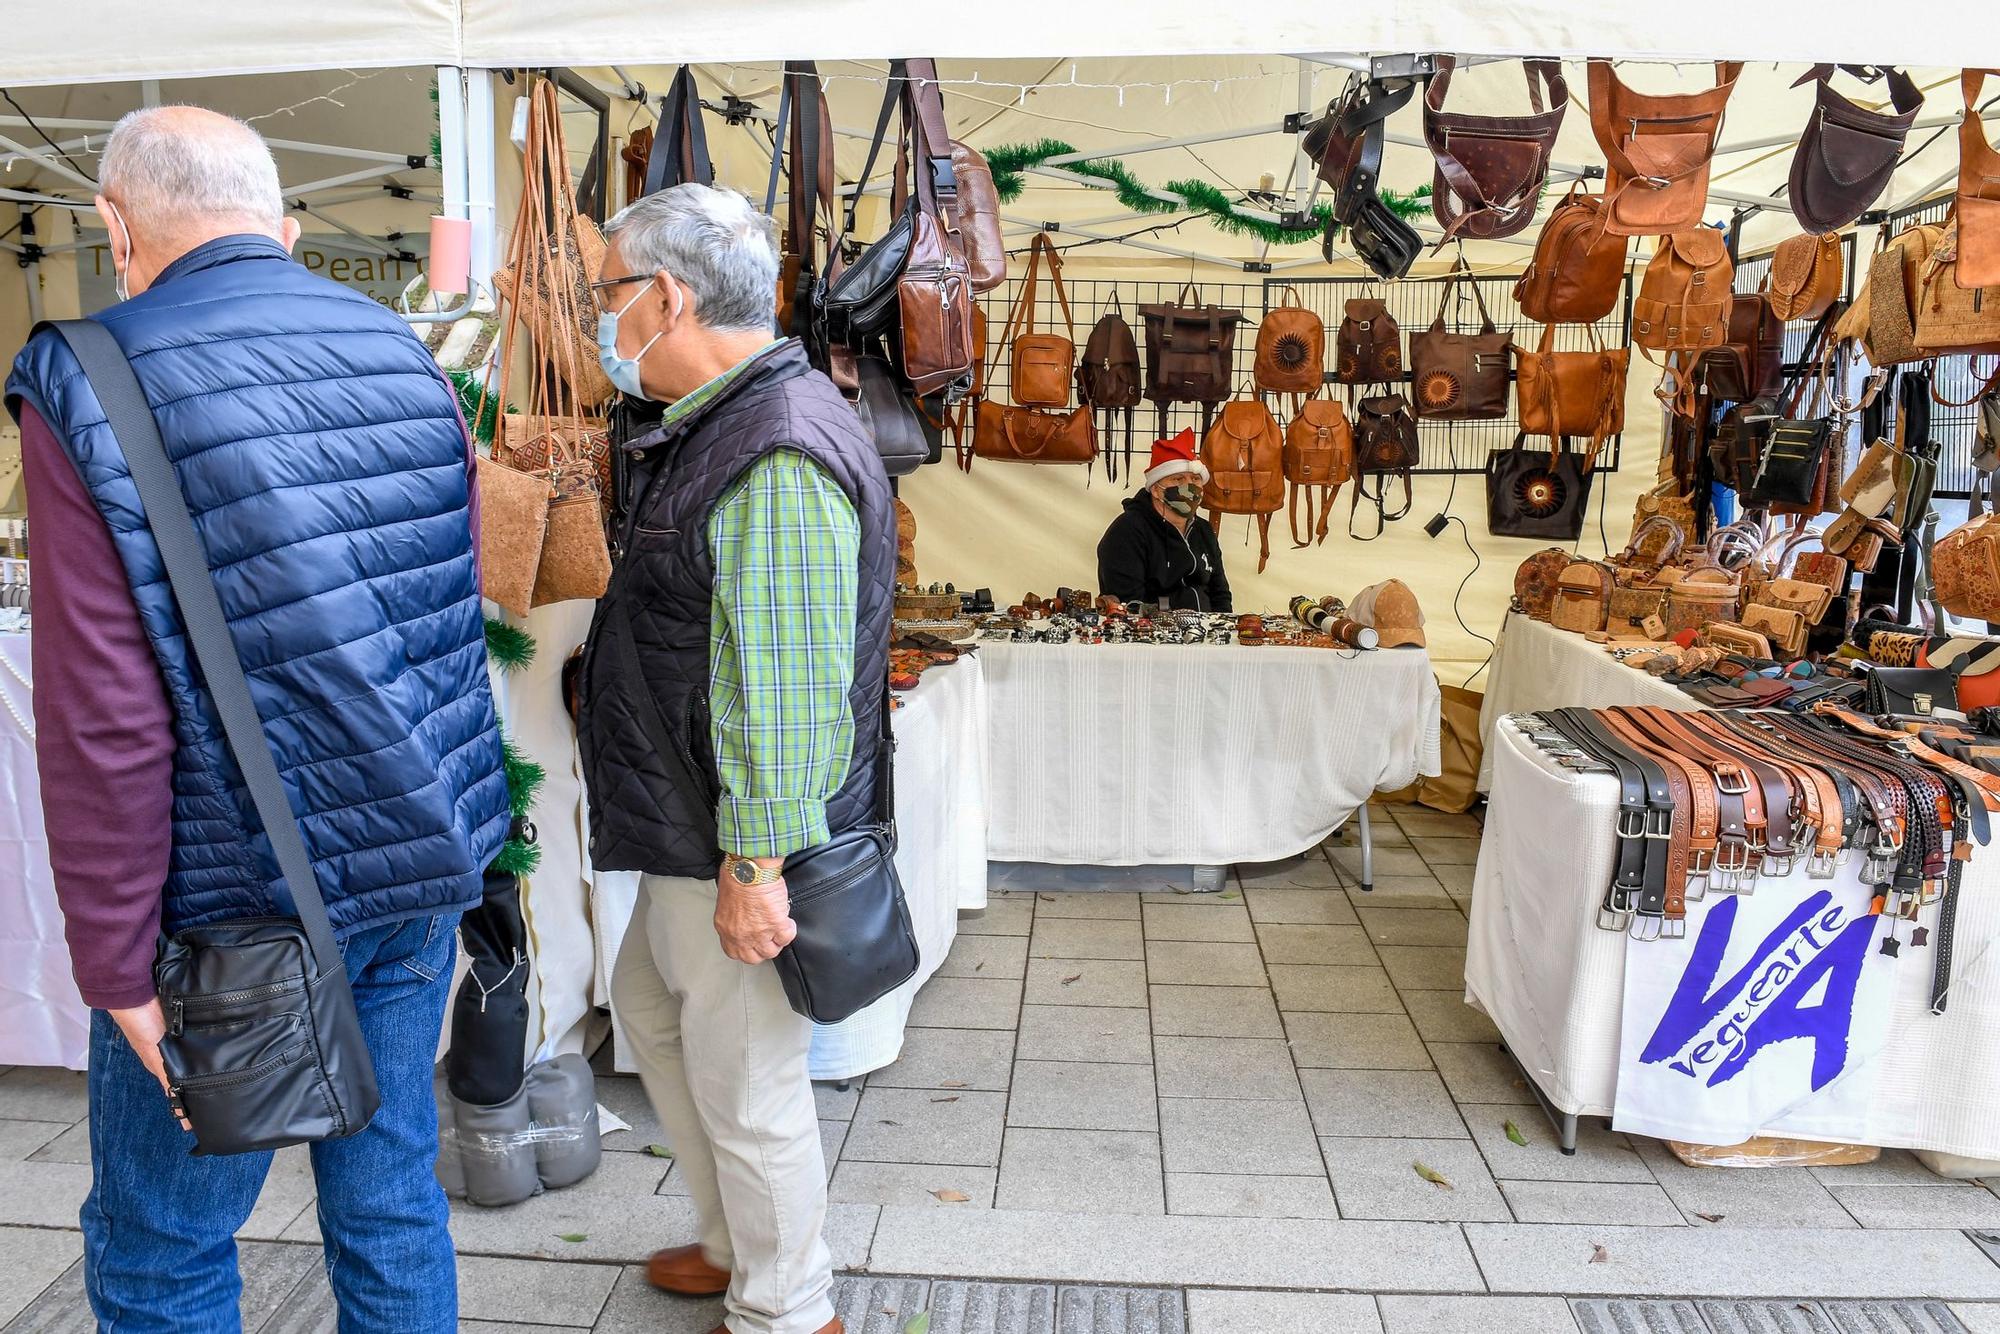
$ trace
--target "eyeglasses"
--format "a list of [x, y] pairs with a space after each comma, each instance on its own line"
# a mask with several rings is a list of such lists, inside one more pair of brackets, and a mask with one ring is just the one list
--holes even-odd
[[642, 274], [629, 274], [624, 276], [602, 279], [592, 282], [588, 286], [601, 311], [608, 311], [609, 307], [605, 298], [611, 290], [631, 283], [650, 281], [652, 275]]

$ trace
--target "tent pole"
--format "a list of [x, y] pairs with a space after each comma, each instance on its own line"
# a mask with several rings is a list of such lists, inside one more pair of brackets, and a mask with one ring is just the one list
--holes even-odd
[[96, 183], [61, 160], [45, 152], [31, 149], [4, 135], [0, 135], [0, 148], [11, 150], [14, 159], [27, 159], [75, 184], [96, 192]]
[[[1216, 258], [1185, 249], [1178, 249], [1151, 242], [1092, 231], [1069, 225], [1060, 225], [1057, 230], [1060, 235], [1074, 235], [1093, 240], [1149, 251], [1192, 263], [1203, 263], [1241, 273], [1241, 261]], [[1001, 217], [1003, 222], [1040, 231], [1045, 229], [1042, 224], [1019, 217], [1003, 213]]]

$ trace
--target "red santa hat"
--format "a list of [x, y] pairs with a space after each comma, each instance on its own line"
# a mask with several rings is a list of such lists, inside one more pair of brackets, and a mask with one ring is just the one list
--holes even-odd
[[1179, 473], [1193, 473], [1204, 483], [1210, 480], [1209, 470], [1196, 456], [1196, 439], [1192, 428], [1183, 428], [1176, 436], [1154, 441], [1148, 468], [1143, 476], [1148, 487]]

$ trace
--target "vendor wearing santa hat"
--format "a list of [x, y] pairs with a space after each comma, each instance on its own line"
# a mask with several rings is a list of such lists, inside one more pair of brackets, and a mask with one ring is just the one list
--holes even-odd
[[1232, 598], [1213, 528], [1197, 513], [1209, 471], [1195, 455], [1195, 432], [1184, 428], [1177, 436], [1155, 442], [1145, 477], [1146, 488], [1124, 501], [1122, 512], [1111, 522], [1098, 546], [1098, 589], [1129, 604], [1222, 612], [1233, 611]]

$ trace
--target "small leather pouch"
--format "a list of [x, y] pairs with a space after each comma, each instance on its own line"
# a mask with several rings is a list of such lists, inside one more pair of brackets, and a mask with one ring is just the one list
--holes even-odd
[[1741, 623], [1745, 628], [1763, 634], [1772, 646], [1788, 656], [1794, 657], [1804, 651], [1809, 623], [1798, 611], [1754, 603], [1744, 609]]
[[1833, 589], [1825, 584], [1792, 578], [1779, 578], [1768, 581], [1761, 589], [1757, 600], [1765, 605], [1798, 613], [1808, 625], [1817, 624], [1829, 608], [1833, 598]]

